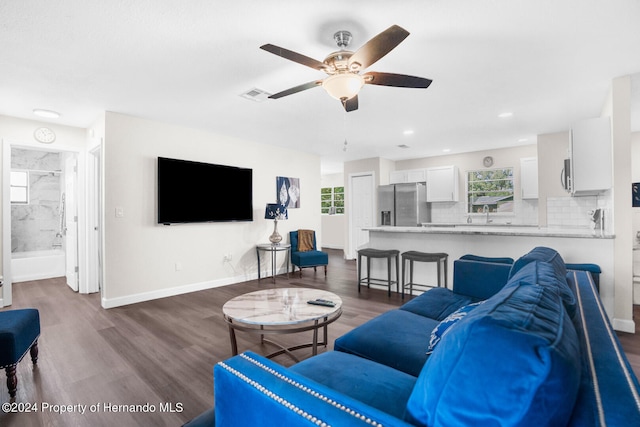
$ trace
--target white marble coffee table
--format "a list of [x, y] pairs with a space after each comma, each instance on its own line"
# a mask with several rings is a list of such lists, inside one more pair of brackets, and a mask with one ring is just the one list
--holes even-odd
[[[312, 354], [316, 356], [318, 344], [327, 346], [327, 326], [339, 318], [342, 313], [342, 299], [337, 295], [328, 291], [306, 288], [277, 288], [257, 291], [241, 295], [226, 302], [223, 307], [224, 318], [228, 325], [233, 356], [238, 354], [235, 330], [261, 335], [261, 341], [278, 346], [281, 349], [265, 357], [272, 357], [285, 353], [297, 361], [299, 360], [291, 352], [299, 349], [312, 347]], [[291, 334], [313, 330], [313, 337], [312, 342], [287, 348], [275, 342], [265, 339], [263, 335], [280, 334]], [[321, 299], [333, 301], [336, 306], [330, 307], [308, 304], [307, 301]], [[323, 331], [323, 340], [318, 343], [318, 331], [321, 327]]]

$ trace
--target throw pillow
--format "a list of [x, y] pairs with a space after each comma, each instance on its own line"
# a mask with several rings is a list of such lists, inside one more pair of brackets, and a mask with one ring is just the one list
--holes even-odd
[[426, 354], [430, 355], [434, 350], [437, 345], [456, 323], [465, 317], [465, 316], [479, 305], [485, 301], [481, 301], [474, 303], [462, 307], [449, 315], [436, 326], [431, 333], [428, 349]]

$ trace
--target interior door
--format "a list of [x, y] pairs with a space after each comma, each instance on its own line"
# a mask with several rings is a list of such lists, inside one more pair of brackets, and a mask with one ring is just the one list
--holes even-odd
[[78, 291], [78, 233], [76, 192], [77, 184], [77, 157], [75, 153], [66, 153], [64, 160], [64, 192], [61, 198], [61, 205], [60, 209], [62, 230], [60, 230], [63, 236], [65, 252], [66, 252], [66, 275], [67, 283], [74, 291]]
[[369, 232], [363, 229], [374, 226], [373, 211], [374, 213], [373, 173], [360, 175], [352, 175], [350, 182], [350, 207], [351, 241], [349, 258], [354, 259], [357, 250], [367, 244], [369, 240]]

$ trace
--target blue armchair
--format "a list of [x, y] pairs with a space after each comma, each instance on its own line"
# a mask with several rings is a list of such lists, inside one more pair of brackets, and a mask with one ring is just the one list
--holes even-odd
[[304, 268], [313, 267], [316, 272], [318, 266], [324, 266], [324, 272], [326, 277], [327, 272], [328, 258], [328, 254], [325, 252], [317, 250], [315, 231], [313, 231], [312, 250], [299, 251], [299, 240], [298, 231], [290, 231], [291, 255], [291, 259], [293, 272], [295, 273], [296, 265], [300, 270], [300, 277], [302, 277], [302, 269]]

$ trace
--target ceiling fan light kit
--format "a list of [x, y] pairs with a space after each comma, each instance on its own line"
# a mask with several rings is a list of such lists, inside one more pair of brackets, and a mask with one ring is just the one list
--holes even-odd
[[341, 73], [332, 75], [323, 80], [322, 85], [323, 87], [329, 95], [338, 100], [342, 101], [350, 99], [357, 95], [360, 90], [365, 83], [364, 79], [361, 75], [352, 73]]
[[412, 88], [427, 88], [433, 81], [425, 78], [391, 73], [371, 72], [360, 75], [361, 71], [378, 61], [397, 46], [408, 36], [409, 32], [394, 24], [386, 30], [371, 39], [355, 52], [346, 50], [353, 36], [347, 31], [339, 31], [334, 34], [334, 39], [341, 50], [330, 54], [321, 62], [293, 51], [270, 44], [260, 46], [263, 50], [314, 69], [325, 72], [329, 76], [322, 80], [316, 80], [290, 88], [272, 95], [268, 98], [276, 99], [319, 86], [323, 87], [329, 95], [340, 101], [347, 112], [358, 110], [358, 93], [365, 84], [385, 86]]

